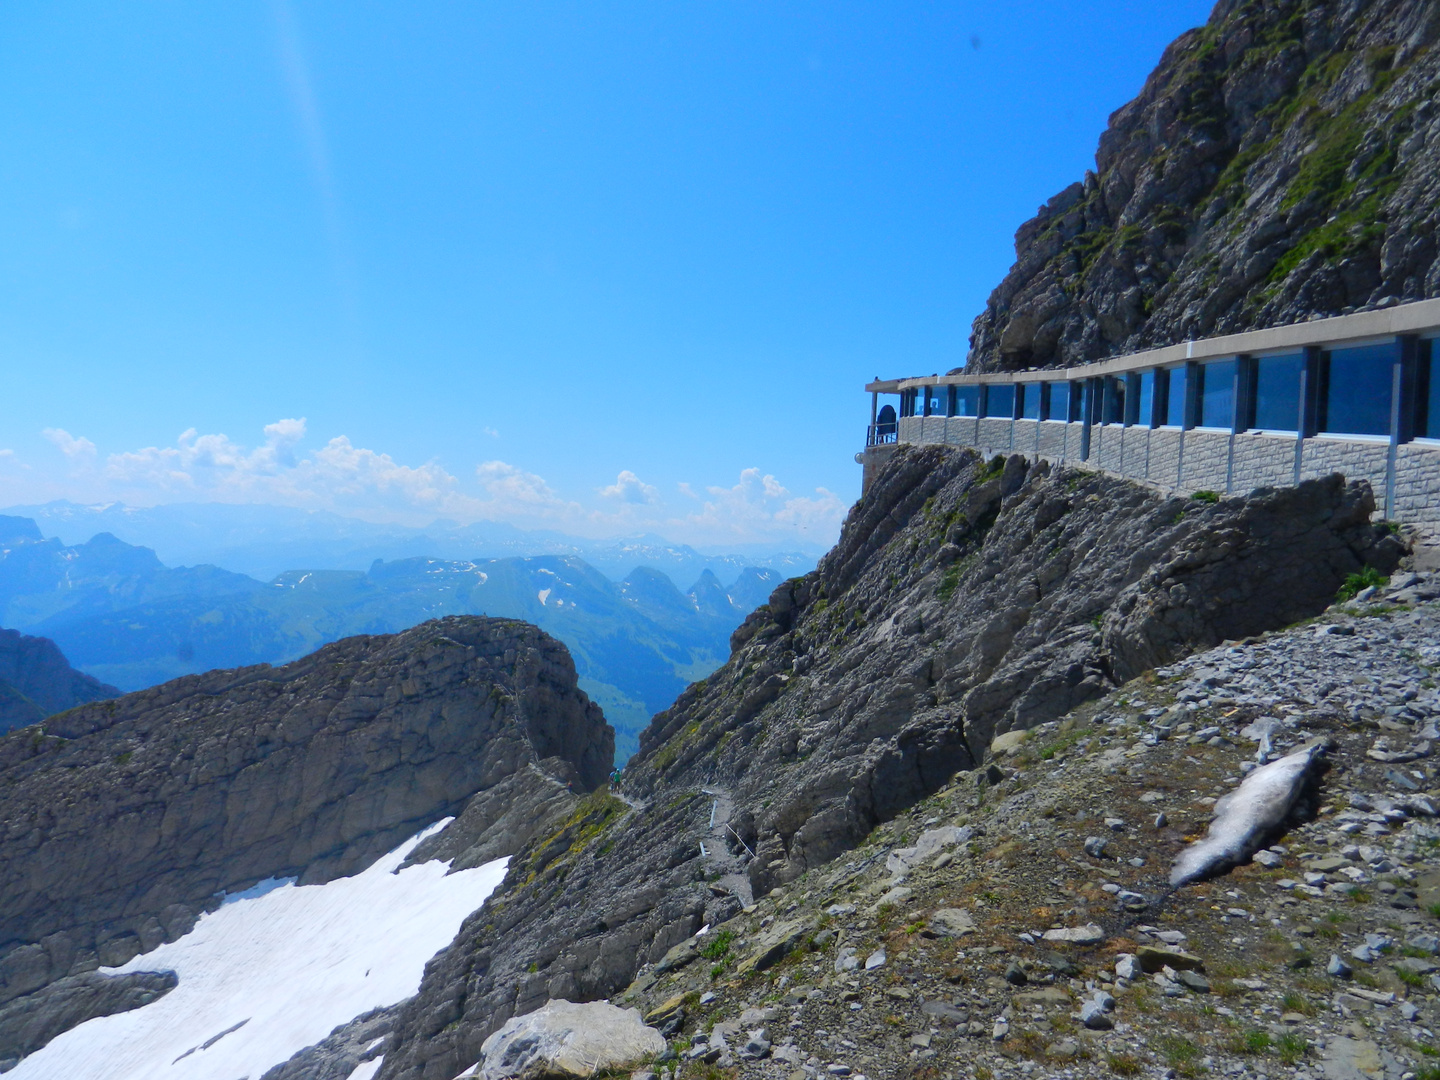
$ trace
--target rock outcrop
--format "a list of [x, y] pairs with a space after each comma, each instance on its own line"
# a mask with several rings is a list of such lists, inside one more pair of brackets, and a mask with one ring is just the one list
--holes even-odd
[[[1195, 649], [1290, 623], [1325, 609], [1346, 576], [1369, 564], [1388, 571], [1404, 551], [1398, 540], [1368, 522], [1374, 503], [1368, 488], [1336, 477], [1213, 503], [1164, 495], [1109, 476], [1010, 460], [986, 463], [969, 451], [932, 446], [901, 448], [848, 518], [839, 541], [813, 574], [786, 582], [734, 633], [730, 661], [655, 717], [626, 773], [622, 800], [593, 795], [552, 834], [538, 835], [512, 862], [506, 881], [429, 968], [419, 995], [402, 1009], [380, 1076], [386, 1079], [452, 1076], [480, 1058], [481, 1044], [507, 1020], [556, 999], [589, 1000], [615, 994], [645, 969], [657, 972], [701, 961], [692, 935], [735, 915], [744, 903], [823, 864], [978, 762], [997, 733], [1050, 721], [1145, 670]], [[772, 933], [803, 938], [810, 928], [777, 923]]]
[[507, 855], [567, 802], [602, 783], [612, 764], [614, 735], [598, 709], [577, 687], [574, 666], [564, 646], [527, 623], [477, 617], [451, 617], [394, 636], [346, 638], [286, 667], [212, 672], [66, 712], [0, 740], [0, 1005], [30, 993], [58, 993], [66, 976], [117, 964], [187, 932], [201, 910], [265, 878], [297, 877], [305, 884], [355, 873], [431, 822], [457, 814], [458, 833], [436, 837], [463, 857]]
[[643, 1023], [637, 1010], [620, 1009], [603, 1002], [577, 1004], [558, 999], [523, 1017], [513, 1018], [488, 1038], [482, 1048], [483, 1060], [456, 1080], [527, 1080], [544, 1076], [548, 1080], [580, 1080], [610, 1073], [660, 1055], [668, 1048], [661, 1033]]
[[1440, 295], [1440, 110], [1435, 104], [1440, 78], [1440, 12], [1430, 0], [1219, 0], [1205, 26], [1182, 35], [1169, 47], [1137, 98], [1115, 112], [1100, 140], [1094, 171], [1055, 196], [1015, 233], [1016, 262], [974, 323], [967, 371], [992, 371], [1067, 365], [1190, 339], [1289, 323], [1310, 317]]
[[72, 668], [57, 646], [47, 638], [24, 635], [14, 630], [0, 629], [0, 732], [37, 723], [49, 715], [86, 703], [119, 696], [119, 690]]

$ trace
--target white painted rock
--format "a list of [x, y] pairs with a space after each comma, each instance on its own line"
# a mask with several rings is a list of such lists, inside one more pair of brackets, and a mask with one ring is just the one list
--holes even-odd
[[465, 1076], [488, 1080], [519, 1080], [530, 1077], [588, 1078], [603, 1072], [632, 1066], [646, 1056], [660, 1054], [667, 1048], [661, 1032], [644, 1024], [637, 1009], [621, 1009], [604, 1002], [577, 1004], [558, 998], [532, 1013], [510, 1019], [482, 1043], [482, 1061]]

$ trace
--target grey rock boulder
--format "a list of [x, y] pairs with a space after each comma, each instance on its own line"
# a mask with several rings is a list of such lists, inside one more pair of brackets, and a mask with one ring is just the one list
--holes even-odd
[[666, 1051], [665, 1039], [658, 1031], [644, 1024], [637, 1010], [618, 1008], [605, 1002], [577, 1003], [556, 999], [536, 1011], [509, 1020], [483, 1042], [481, 1062], [461, 1076], [490, 1080], [581, 1080], [603, 1072], [628, 1068]]

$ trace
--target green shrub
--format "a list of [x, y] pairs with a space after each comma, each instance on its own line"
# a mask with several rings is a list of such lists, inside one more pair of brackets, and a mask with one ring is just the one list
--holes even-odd
[[1389, 577], [1380, 574], [1373, 566], [1365, 566], [1361, 571], [1349, 574], [1337, 593], [1337, 599], [1342, 602], [1351, 600], [1362, 590], [1369, 587], [1374, 587], [1378, 588], [1388, 583]]
[[1191, 498], [1198, 501], [1214, 504], [1219, 502], [1221, 497], [1219, 493], [1207, 489], [1203, 489], [1192, 493]]

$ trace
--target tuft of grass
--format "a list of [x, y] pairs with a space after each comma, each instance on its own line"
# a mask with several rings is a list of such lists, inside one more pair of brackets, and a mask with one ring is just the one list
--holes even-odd
[[1182, 1077], [1195, 1072], [1195, 1064], [1200, 1058], [1200, 1048], [1182, 1035], [1160, 1035], [1155, 1041], [1155, 1047]]
[[1286, 1011], [1295, 1012], [1307, 1016], [1316, 1016], [1316, 1009], [1313, 1003], [1297, 992], [1292, 991], [1284, 995], [1282, 1003]]
[[731, 946], [736, 936], [734, 931], [726, 929], [721, 929], [698, 950], [704, 958], [714, 961], [723, 961], [728, 958], [731, 951]]
[[1293, 1032], [1282, 1034], [1275, 1044], [1275, 1049], [1279, 1057], [1288, 1065], [1294, 1065], [1304, 1058], [1307, 1050], [1307, 1044], [1304, 1038]]
[[1258, 1055], [1266, 1053], [1272, 1047], [1272, 1039], [1268, 1032], [1262, 1030], [1254, 1029], [1236, 1037], [1229, 1042], [1228, 1049], [1233, 1053], [1247, 1055]]
[[1118, 1076], [1127, 1077], [1136, 1076], [1141, 1073], [1142, 1068], [1138, 1060], [1132, 1055], [1123, 1053], [1107, 1055], [1107, 1064], [1111, 1072]]
[[1191, 498], [1198, 501], [1214, 504], [1219, 502], [1221, 497], [1219, 493], [1207, 489], [1203, 489], [1192, 493]]
[[945, 571], [937, 591], [938, 598], [942, 601], [948, 601], [958, 589], [961, 567], [957, 564], [951, 566]]

